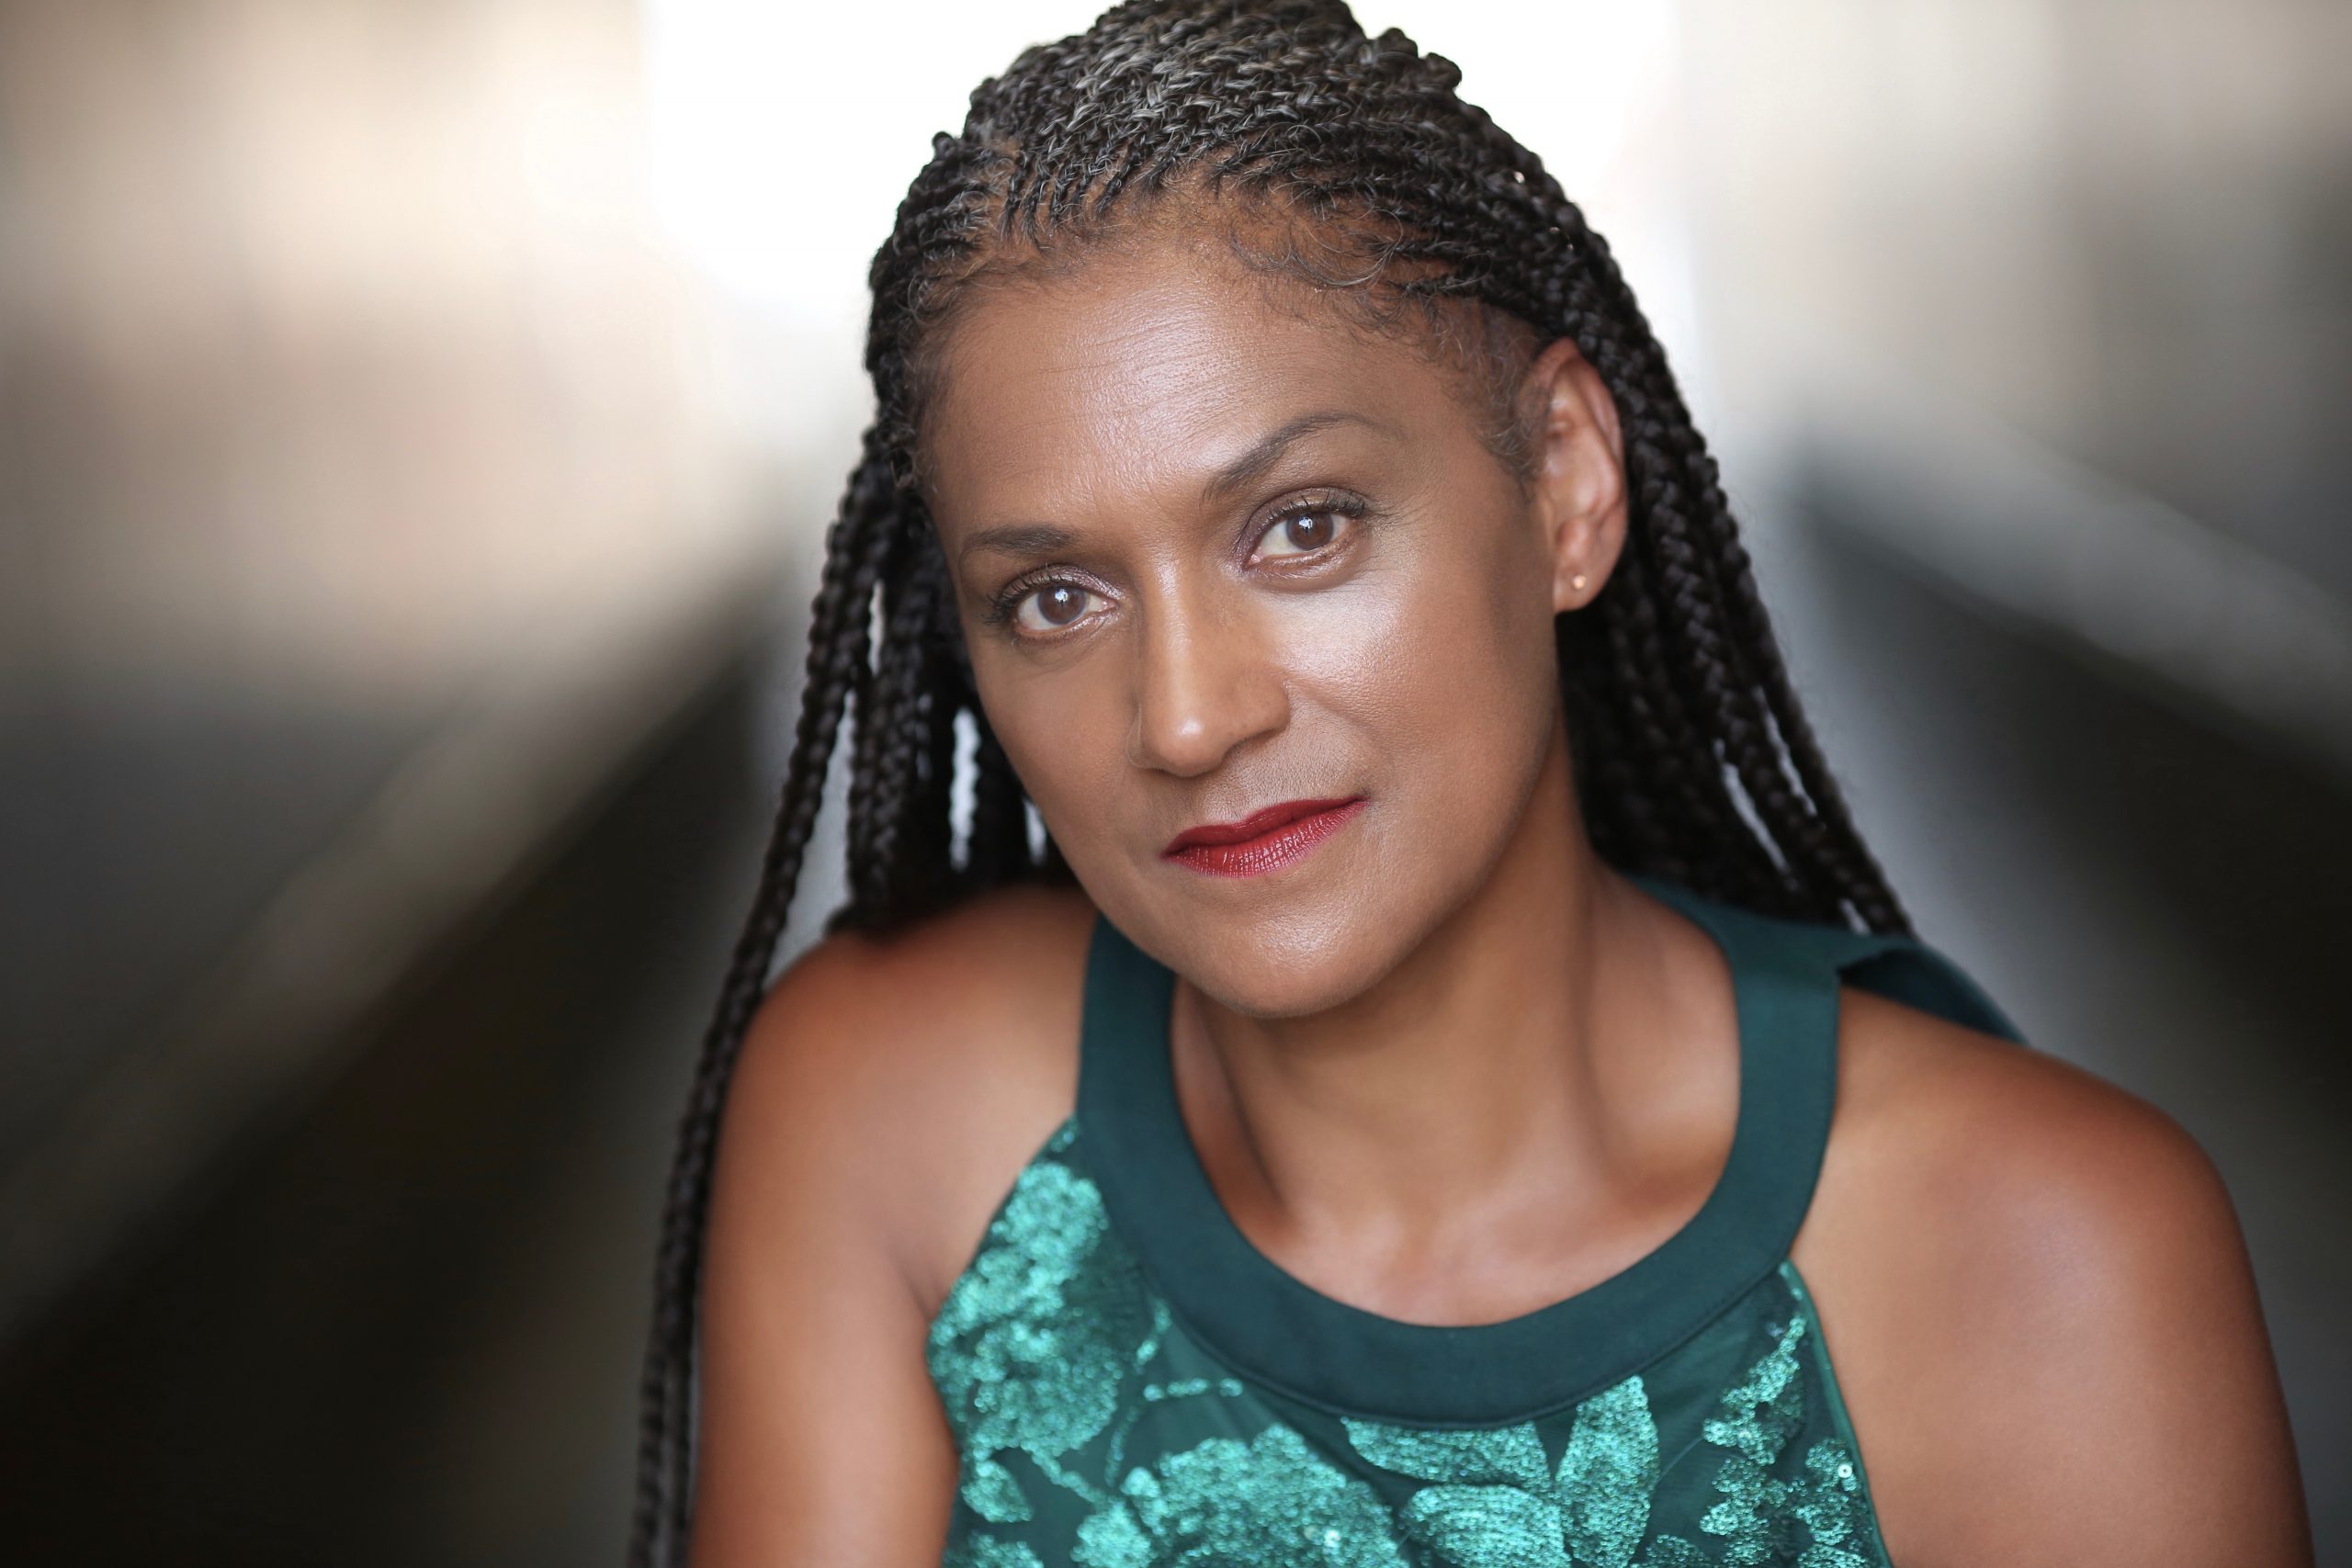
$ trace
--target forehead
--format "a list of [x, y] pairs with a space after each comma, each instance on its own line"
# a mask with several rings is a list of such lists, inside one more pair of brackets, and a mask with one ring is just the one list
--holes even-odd
[[1451, 375], [1430, 355], [1393, 334], [1371, 332], [1312, 289], [1246, 264], [1216, 241], [1162, 240], [1139, 248], [1108, 250], [1057, 276], [988, 286], [954, 323], [924, 431], [929, 488], [943, 529], [1016, 513], [1039, 516], [1149, 495], [1181, 494], [1283, 423], [1306, 413], [1352, 412], [1402, 432], [1470, 423]]

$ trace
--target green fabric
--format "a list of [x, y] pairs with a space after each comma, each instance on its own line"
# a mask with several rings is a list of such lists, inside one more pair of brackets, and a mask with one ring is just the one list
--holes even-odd
[[1102, 926], [1091, 967], [1079, 1108], [1023, 1171], [932, 1325], [928, 1361], [962, 1457], [946, 1563], [972, 1568], [1198, 1564], [1462, 1568], [1678, 1568], [1715, 1563], [1849, 1568], [1885, 1564], [1860, 1456], [1805, 1286], [1787, 1254], [1817, 1171], [1834, 1084], [1836, 986], [1842, 976], [2015, 1039], [2015, 1030], [1954, 965], [1918, 943], [1764, 919], [1647, 883], [1702, 923], [1731, 960], [1742, 1023], [1742, 1102], [1732, 1157], [1701, 1215], [1639, 1265], [1577, 1297], [1503, 1324], [1445, 1329], [1380, 1319], [1314, 1292], [1261, 1258], [1229, 1224], [1183, 1137], [1166, 1075], [1167, 973]]
[[1431, 1427], [1376, 1421], [1318, 1409], [1234, 1378], [1156, 1299], [1106, 1218], [1073, 1122], [1030, 1166], [933, 1325], [929, 1359], [964, 1460], [949, 1563], [1079, 1563], [1096, 1568], [1176, 1564], [1446, 1565], [1450, 1568], [1635, 1568], [1714, 1562], [1841, 1568], [1883, 1563], [1860, 1472], [1834, 1402], [1829, 1366], [1794, 1267], [1787, 1262], [1665, 1359], [1566, 1408], [1503, 1427]]

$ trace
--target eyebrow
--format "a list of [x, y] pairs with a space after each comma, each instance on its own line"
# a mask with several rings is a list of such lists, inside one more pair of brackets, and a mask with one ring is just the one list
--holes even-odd
[[1345, 411], [1326, 411], [1301, 415], [1285, 422], [1210, 478], [1203, 489], [1203, 499], [1211, 502], [1223, 500], [1263, 476], [1297, 442], [1335, 425], [1353, 423], [1386, 433], [1387, 427], [1362, 414]]
[[[1351, 423], [1391, 434], [1389, 427], [1363, 414], [1346, 411], [1324, 411], [1299, 415], [1283, 423], [1208, 478], [1202, 489], [1203, 501], [1213, 502], [1224, 500], [1262, 477], [1295, 444], [1328, 428]], [[1054, 555], [1070, 550], [1080, 540], [1076, 532], [1051, 524], [1022, 523], [980, 528], [968, 536], [956, 553], [961, 560], [984, 552], [1012, 556]]]
[[987, 527], [975, 531], [958, 549], [958, 559], [967, 559], [978, 553], [990, 552], [1012, 556], [1060, 554], [1073, 547], [1078, 536], [1069, 529], [1046, 524], [1015, 524]]

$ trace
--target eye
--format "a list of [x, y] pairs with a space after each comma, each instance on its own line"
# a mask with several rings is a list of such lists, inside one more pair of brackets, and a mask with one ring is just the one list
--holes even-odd
[[1103, 603], [1102, 596], [1075, 583], [1054, 581], [1037, 585], [1023, 592], [1012, 617], [1022, 631], [1035, 634], [1047, 634], [1061, 631], [1078, 623]]
[[1252, 560], [1297, 558], [1325, 549], [1345, 535], [1354, 520], [1341, 508], [1329, 503], [1295, 509], [1275, 519], [1261, 536], [1252, 555]]

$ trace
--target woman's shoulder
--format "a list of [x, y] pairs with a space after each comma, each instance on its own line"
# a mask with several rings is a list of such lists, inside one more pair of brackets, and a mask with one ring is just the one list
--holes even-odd
[[2215, 1168], [2188, 1132], [2157, 1107], [2056, 1055], [2004, 1040], [1861, 988], [1841, 990], [1837, 1120], [1830, 1156], [1876, 1189], [1906, 1190], [1919, 1205], [1954, 1207], [1938, 1218], [1985, 1226], [1996, 1238], [2023, 1242], [2017, 1222], [2029, 1211], [2043, 1227], [2059, 1222], [2091, 1226], [2117, 1243], [2128, 1241], [2152, 1224], [2162, 1230], [2201, 1216], [2200, 1204], [2224, 1199]]
[[1025, 886], [986, 891], [907, 928], [885, 934], [842, 932], [819, 942], [775, 980], [747, 1031], [728, 1105], [725, 1140], [741, 1135], [738, 1160], [761, 1162], [854, 1205], [895, 1254], [909, 1282], [928, 1307], [940, 1301], [1022, 1168], [1074, 1108], [1085, 958], [1096, 911], [1077, 889]]
[[2007, 1289], [2125, 1283], [2161, 1285], [2165, 1275], [2202, 1276], [2213, 1247], [2236, 1245], [2236, 1224], [2221, 1177], [2199, 1144], [2172, 1118], [2145, 1100], [2055, 1055], [1979, 1032], [1857, 987], [1841, 991], [1837, 1116], [1823, 1175], [1823, 1198], [1846, 1204], [1839, 1217], [1880, 1235], [1878, 1246], [1905, 1247], [1912, 1262]]
[[[1841, 993], [1838, 1110], [1819, 1183], [1795, 1256], [1810, 1280], [1894, 1533], [1894, 1556], [1931, 1562], [1957, 1543], [2005, 1561], [2042, 1549], [2053, 1538], [2038, 1529], [2003, 1537], [2019, 1520], [2097, 1519], [2147, 1507], [2151, 1484], [2209, 1452], [2211, 1442], [2243, 1438], [2226, 1469], [2267, 1459], [2282, 1427], [2251, 1273], [2229, 1195], [2211, 1159], [2179, 1123], [2143, 1100], [2060, 1059], [1856, 988]], [[2018, 1500], [2002, 1521], [1977, 1506], [1993, 1495]]]
[[2211, 1159], [2177, 1122], [2146, 1101], [2060, 1058], [1853, 987], [1840, 991], [1837, 1108], [1818, 1184], [1799, 1245], [1798, 1264], [1854, 1317], [1876, 1320], [1908, 1342], [1915, 1374], [1939, 1346], [1955, 1370], [2000, 1362], [2005, 1379], [2021, 1383], [2075, 1368], [2094, 1341], [2121, 1352], [2133, 1331], [2158, 1332], [2157, 1313], [2190, 1314], [2243, 1250], [2228, 1194]]

